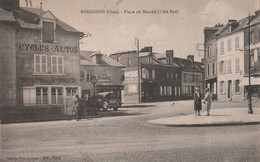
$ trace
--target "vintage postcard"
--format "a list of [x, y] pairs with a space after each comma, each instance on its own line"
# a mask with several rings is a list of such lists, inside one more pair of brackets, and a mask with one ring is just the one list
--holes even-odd
[[188, 161], [260, 161], [260, 155], [260, 25], [260, 0], [99, 0], [0, 0], [0, 137], [1, 161], [6, 162], [18, 161], [63, 162], [81, 161], [96, 162], [109, 161], [113, 162]]

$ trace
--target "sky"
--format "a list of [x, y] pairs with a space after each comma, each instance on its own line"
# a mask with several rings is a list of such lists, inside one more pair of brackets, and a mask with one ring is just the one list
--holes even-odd
[[[203, 56], [202, 53], [197, 51], [197, 44], [203, 44], [204, 38], [203, 29], [206, 27], [211, 27], [218, 23], [226, 24], [230, 18], [238, 20], [248, 16], [250, 12], [252, 14], [259, 9], [259, 0], [31, 0], [34, 8], [40, 8], [40, 1], [44, 10], [49, 10], [58, 18], [75, 28], [89, 35], [80, 40], [80, 49], [85, 50], [96, 51], [100, 50], [104, 54], [108, 54], [123, 51], [136, 50], [135, 38], [139, 39], [139, 45], [140, 49], [146, 46], [152, 46], [154, 52], [163, 53], [167, 50], [174, 50], [174, 56], [184, 58], [191, 53], [195, 56], [195, 60], [200, 61]], [[94, 13], [90, 14], [80, 12], [87, 10], [104, 10], [105, 13]], [[145, 14], [142, 10], [156, 10], [157, 14]], [[105, 14], [110, 10], [119, 12], [119, 14]], [[126, 14], [124, 10], [134, 11], [134, 14]], [[164, 10], [169, 13], [158, 14], [158, 10]], [[25, 7], [25, 0], [20, 0], [20, 5]], [[177, 13], [170, 13], [170, 10], [179, 12]], [[135, 13], [138, 9], [142, 13]]]

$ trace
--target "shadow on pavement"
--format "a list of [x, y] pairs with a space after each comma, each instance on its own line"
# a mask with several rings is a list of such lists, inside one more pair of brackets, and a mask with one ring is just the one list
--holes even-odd
[[153, 107], [156, 105], [126, 105], [124, 106], [124, 105], [120, 107], [122, 108], [142, 108]]
[[137, 113], [128, 113], [128, 111], [126, 110], [120, 110], [116, 111], [110, 110], [112, 111], [107, 110], [109, 111], [102, 111], [98, 112], [98, 115], [101, 115], [101, 118], [105, 117], [109, 117], [124, 116], [129, 116], [138, 115], [142, 115], [145, 113], [139, 113], [141, 112]]

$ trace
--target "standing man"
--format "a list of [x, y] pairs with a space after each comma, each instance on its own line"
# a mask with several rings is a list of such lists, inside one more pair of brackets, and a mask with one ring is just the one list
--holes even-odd
[[200, 110], [202, 109], [201, 100], [201, 96], [202, 98], [200, 91], [198, 87], [195, 88], [194, 99], [194, 108], [196, 117], [198, 114], [200, 117]]
[[75, 96], [77, 100], [73, 103], [76, 105], [77, 110], [78, 120], [81, 120], [84, 114], [85, 102], [82, 98], [79, 97], [79, 95], [77, 95]]
[[204, 103], [206, 103], [207, 116], [211, 115], [209, 113], [209, 111], [211, 108], [212, 96], [208, 87], [207, 89], [206, 87], [205, 92]]

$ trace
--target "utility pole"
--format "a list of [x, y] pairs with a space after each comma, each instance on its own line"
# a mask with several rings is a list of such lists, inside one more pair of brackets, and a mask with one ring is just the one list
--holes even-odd
[[140, 64], [139, 49], [139, 39], [136, 38], [135, 40], [136, 40], [137, 53], [138, 63], [138, 89], [139, 103], [141, 103], [142, 92], [141, 91], [141, 82], [140, 79], [141, 81], [140, 77], [141, 78], [140, 74], [141, 74], [140, 70], [141, 66]]
[[248, 49], [249, 66], [248, 64], [249, 76], [248, 74], [249, 78], [248, 91], [248, 112], [249, 114], [253, 114], [252, 105], [251, 90], [251, 50], [250, 52], [251, 38], [250, 23], [250, 15], [249, 13], [248, 19], [249, 23], [248, 24], [249, 28], [248, 29], [248, 40], [249, 44]]

